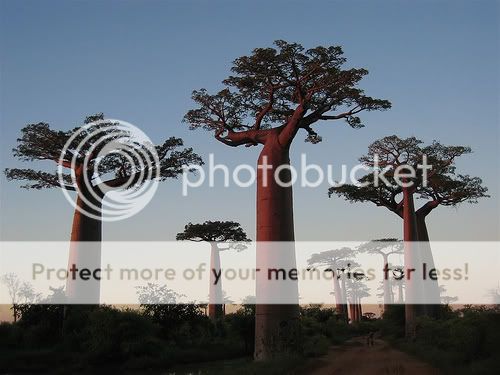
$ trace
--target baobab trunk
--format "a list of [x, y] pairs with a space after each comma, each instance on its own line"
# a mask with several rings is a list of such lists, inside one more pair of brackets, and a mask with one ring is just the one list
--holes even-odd
[[403, 281], [404, 280], [400, 280], [399, 282], [398, 280], [398, 302], [399, 304], [403, 304], [404, 302], [403, 282]]
[[221, 269], [220, 264], [220, 251], [216, 243], [211, 243], [210, 271], [209, 303], [208, 308], [208, 315], [211, 320], [214, 321], [222, 319], [223, 315], [223, 306], [221, 302], [223, 298], [222, 287], [222, 282], [220, 277], [216, 284], [216, 278], [214, 272], [219, 274]]
[[362, 317], [362, 309], [361, 300], [359, 297], [356, 305], [357, 313], [357, 321], [361, 321]]
[[[66, 283], [66, 295], [68, 302], [80, 304], [99, 304], [100, 292], [100, 281], [91, 276], [88, 280], [84, 280], [79, 277], [79, 271], [84, 268], [89, 269], [92, 273], [96, 270], [101, 268], [102, 212], [102, 199], [101, 195], [93, 196], [84, 185], [79, 185], [80, 192], [77, 198], [77, 208], [74, 213], [69, 254], [68, 267], [68, 277]], [[95, 217], [87, 215], [90, 214]]]
[[349, 323], [349, 312], [347, 300], [346, 289], [346, 283], [345, 274], [342, 274], [342, 286], [341, 291], [343, 308], [344, 314], [344, 318], [346, 323]]
[[418, 237], [416, 219], [413, 196], [413, 190], [410, 186], [403, 188], [403, 207], [404, 259], [406, 294], [405, 317], [405, 333], [408, 338], [414, 338], [416, 334], [416, 319], [421, 313], [421, 306], [415, 303], [419, 299], [422, 297], [422, 286], [420, 281], [421, 273], [420, 269], [422, 264], [419, 253], [418, 242]]
[[[287, 273], [291, 269], [296, 269], [294, 238], [293, 207], [289, 154], [289, 146], [283, 147], [278, 140], [279, 132], [270, 132], [258, 160], [257, 183], [257, 246], [256, 263], [259, 270], [257, 274], [256, 297], [257, 297], [256, 314], [255, 360], [266, 360], [285, 355], [292, 355], [300, 351], [300, 336], [298, 294], [297, 281], [285, 281], [268, 280], [268, 269], [283, 268]], [[281, 181], [289, 185], [283, 187], [275, 180], [275, 171], [280, 171], [279, 176]], [[287, 304], [279, 304], [280, 299]]]
[[342, 293], [339, 281], [336, 272], [335, 272], [333, 280], [334, 288], [335, 301], [336, 305], [336, 310], [337, 314], [344, 314], [344, 307], [342, 301]]
[[438, 317], [439, 313], [440, 294], [439, 287], [437, 280], [434, 280], [429, 277], [429, 271], [436, 268], [435, 266], [425, 220], [425, 215], [416, 215], [417, 226], [419, 243], [422, 260], [426, 265], [427, 273], [427, 278], [424, 282], [425, 297], [431, 302], [425, 305], [424, 307], [426, 315], [436, 318]]
[[386, 273], [384, 270], [383, 287], [383, 299], [384, 303], [383, 308], [384, 311], [387, 311], [388, 305], [392, 303], [391, 295], [392, 293], [389, 277], [388, 268], [388, 255], [384, 254], [383, 255], [384, 267], [383, 269], [388, 271]]
[[356, 299], [352, 299], [349, 304], [349, 309], [351, 324], [358, 322], [358, 318], [357, 314], [358, 314], [357, 304], [355, 300]]

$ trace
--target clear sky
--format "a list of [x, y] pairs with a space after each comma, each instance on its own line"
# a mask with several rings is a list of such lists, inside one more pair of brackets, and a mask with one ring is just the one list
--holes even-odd
[[[475, 153], [463, 157], [458, 164], [460, 172], [482, 177], [492, 196], [476, 205], [464, 204], [456, 209], [441, 207], [431, 214], [428, 222], [431, 239], [440, 240], [499, 240], [499, 222], [499, 2], [494, 1], [254, 1], [8, 1], [0, 0], [0, 81], [1, 167], [20, 167], [22, 163], [12, 159], [11, 152], [22, 127], [28, 123], [45, 121], [55, 128], [67, 129], [81, 123], [86, 115], [102, 112], [109, 117], [128, 121], [140, 127], [157, 143], [170, 136], [179, 136], [205, 158], [213, 151], [218, 162], [255, 164], [258, 148], [233, 149], [218, 143], [211, 134], [201, 130], [190, 132], [180, 119], [194, 105], [190, 98], [191, 90], [204, 87], [213, 92], [228, 74], [231, 61], [257, 47], [270, 46], [275, 39], [299, 42], [308, 48], [320, 45], [342, 45], [349, 66], [366, 67], [371, 73], [360, 83], [368, 95], [389, 99], [394, 105], [390, 111], [364, 115], [366, 128], [355, 130], [340, 122], [318, 124], [316, 128], [325, 141], [316, 145], [304, 143], [299, 135], [292, 148], [292, 162], [296, 162], [301, 152], [306, 152], [309, 161], [324, 165], [354, 165], [372, 140], [388, 135], [416, 136], [428, 142], [437, 139], [444, 143], [470, 145]], [[125, 221], [104, 224], [104, 240], [172, 240], [188, 221], [227, 219], [240, 221], [251, 237], [255, 238], [255, 188], [195, 189], [182, 198], [180, 181], [168, 181], [161, 185], [152, 203], [138, 215]], [[387, 210], [367, 204], [349, 204], [338, 198], [328, 199], [326, 184], [321, 187], [295, 190], [296, 239], [301, 240], [363, 240], [401, 235], [402, 221]], [[58, 190], [27, 191], [1, 177], [1, 238], [5, 240], [68, 240], [73, 209]], [[41, 169], [56, 170], [50, 163], [38, 163]]]

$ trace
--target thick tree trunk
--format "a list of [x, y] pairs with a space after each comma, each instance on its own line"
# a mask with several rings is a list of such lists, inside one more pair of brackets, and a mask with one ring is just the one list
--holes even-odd
[[216, 243], [212, 243], [211, 246], [210, 269], [210, 279], [209, 296], [208, 315], [211, 320], [214, 321], [222, 319], [223, 315], [223, 305], [219, 302], [222, 302], [223, 297], [222, 288], [222, 281], [219, 277], [217, 284], [215, 283], [216, 279], [214, 271], [219, 274], [221, 268], [220, 263], [220, 251]]
[[[256, 312], [256, 331], [254, 356], [256, 360], [266, 360], [285, 355], [293, 355], [300, 351], [300, 328], [299, 321], [298, 288], [296, 282], [273, 282], [268, 280], [268, 270], [274, 268], [283, 268], [287, 271], [296, 268], [294, 237], [292, 186], [284, 187], [279, 185], [274, 177], [276, 169], [281, 166], [289, 166], [289, 148], [281, 145], [278, 138], [279, 133], [273, 131], [268, 136], [258, 161], [257, 184], [257, 265], [258, 271], [256, 294], [257, 299]], [[291, 175], [289, 169], [283, 169], [280, 175], [282, 182], [291, 181]], [[278, 304], [280, 298], [287, 300], [287, 304]], [[268, 169], [261, 167], [266, 163], [273, 167]]]
[[421, 270], [421, 262], [418, 245], [418, 236], [412, 188], [403, 188], [403, 210], [404, 256], [406, 294], [405, 317], [405, 331], [408, 338], [414, 338], [416, 334], [416, 317], [422, 314], [422, 310], [421, 306], [414, 302], [422, 296]]
[[439, 314], [439, 310], [440, 294], [438, 282], [429, 278], [429, 271], [435, 268], [435, 266], [425, 220], [425, 215], [416, 215], [417, 226], [419, 243], [422, 260], [426, 265], [427, 271], [427, 278], [424, 283], [424, 287], [425, 295], [432, 303], [424, 305], [426, 315], [437, 318]]
[[[99, 304], [100, 290], [100, 280], [96, 280], [92, 274], [87, 281], [80, 278], [78, 272], [84, 269], [89, 269], [91, 273], [101, 268], [101, 248], [102, 232], [101, 209], [102, 199], [95, 199], [88, 194], [87, 198], [95, 207], [90, 207], [79, 195], [77, 198], [77, 205], [83, 212], [76, 209], [74, 213], [69, 254], [68, 267], [68, 277], [66, 283], [66, 294], [68, 302], [80, 304]], [[88, 211], [99, 218], [94, 218], [90, 217], [84, 213]]]

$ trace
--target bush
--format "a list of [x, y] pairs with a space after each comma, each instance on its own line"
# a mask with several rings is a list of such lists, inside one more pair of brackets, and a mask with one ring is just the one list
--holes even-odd
[[[480, 374], [499, 373], [500, 348], [497, 344], [497, 336], [500, 331], [500, 315], [497, 310], [492, 309], [473, 307], [468, 307], [459, 311], [447, 311], [439, 316], [447, 318], [435, 319], [423, 316], [417, 319], [416, 341], [410, 342], [400, 338], [397, 342], [399, 347], [414, 354], [448, 373], [467, 374]], [[383, 332], [391, 334], [392, 339], [395, 329], [401, 329], [401, 322], [398, 315], [393, 309], [390, 316], [394, 319], [382, 321]]]
[[87, 324], [80, 338], [89, 358], [93, 361], [98, 362], [121, 361], [125, 359], [147, 355], [152, 356], [159, 355], [164, 345], [158, 338], [159, 327], [149, 319], [133, 311], [121, 311], [107, 307], [103, 307], [89, 312]]
[[321, 334], [316, 334], [305, 338], [303, 344], [303, 350], [304, 356], [309, 357], [316, 357], [324, 355], [328, 352], [328, 348], [330, 347], [331, 343], [329, 339], [325, 336]]

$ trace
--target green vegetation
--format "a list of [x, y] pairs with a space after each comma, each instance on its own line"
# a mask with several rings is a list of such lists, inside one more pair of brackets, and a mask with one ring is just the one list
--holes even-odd
[[0, 372], [84, 372], [105, 369], [119, 369], [125, 371], [179, 369], [180, 373], [192, 369], [201, 370], [205, 373], [221, 373], [241, 367], [243, 373], [273, 373], [273, 368], [298, 368], [305, 358], [324, 355], [332, 344], [339, 344], [351, 337], [373, 330], [373, 322], [364, 322], [355, 326], [349, 326], [340, 319], [333, 309], [315, 305], [302, 307], [301, 314], [304, 348], [303, 356], [290, 361], [278, 360], [263, 364], [252, 363], [255, 332], [255, 305], [243, 305], [236, 312], [225, 315], [223, 321], [213, 322], [204, 314], [204, 306], [189, 304], [141, 305], [140, 309], [120, 309], [108, 306], [19, 305], [20, 319], [15, 323], [0, 323]]
[[382, 335], [396, 347], [418, 357], [440, 369], [445, 373], [456, 374], [494, 374], [500, 372], [500, 347], [497, 343], [500, 330], [500, 312], [498, 306], [487, 307], [481, 306], [466, 306], [462, 309], [453, 311], [446, 305], [441, 306], [439, 318], [435, 319], [424, 316], [418, 318], [417, 325], [417, 334], [415, 340], [411, 341], [404, 339], [404, 305], [392, 305], [384, 315], [384, 319], [379, 321]]

